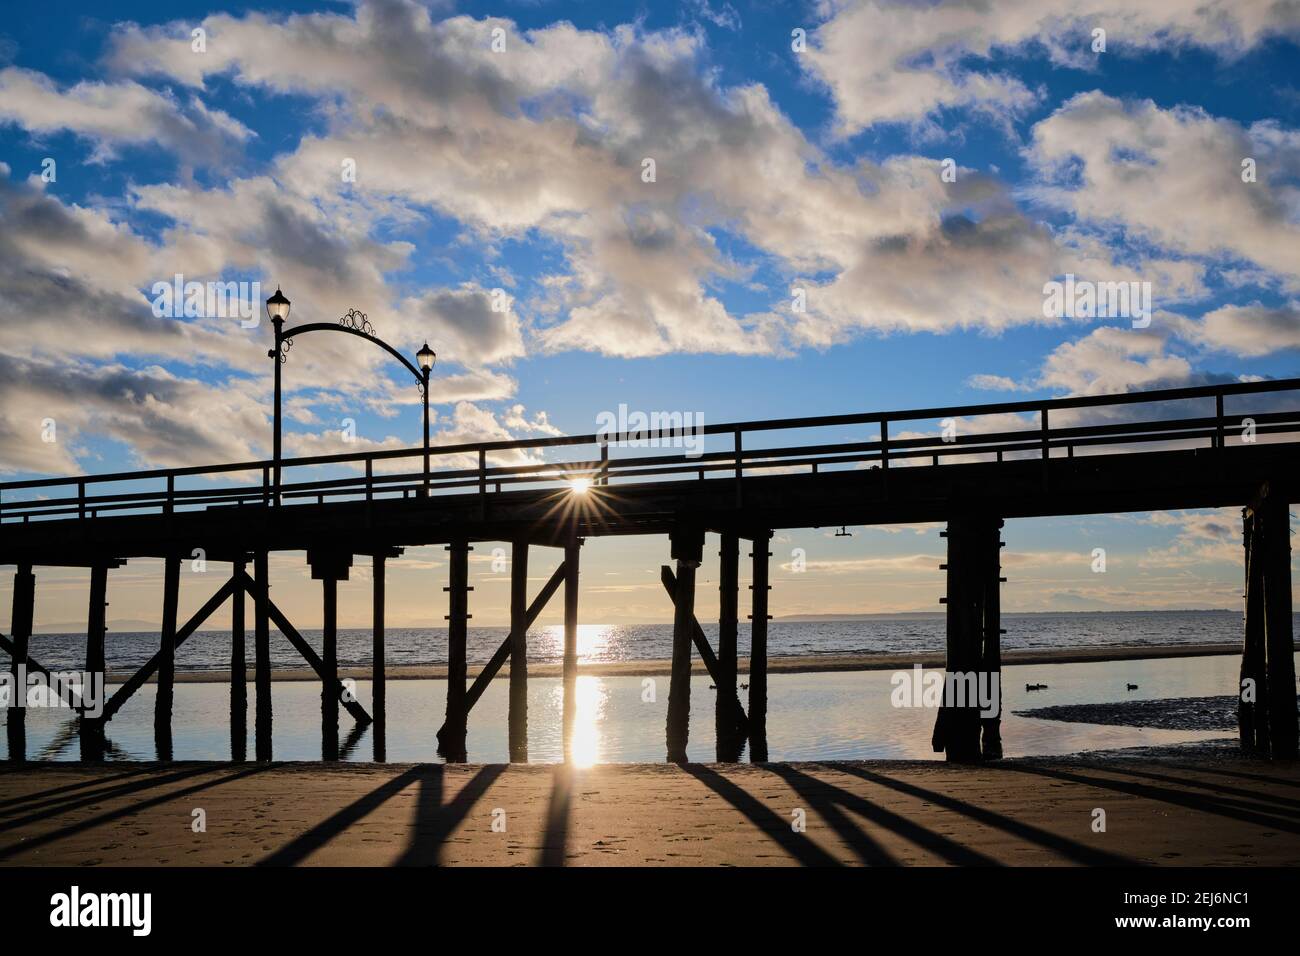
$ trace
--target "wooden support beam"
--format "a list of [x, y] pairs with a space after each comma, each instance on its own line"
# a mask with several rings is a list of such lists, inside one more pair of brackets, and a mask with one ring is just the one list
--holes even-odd
[[1001, 633], [1000, 606], [1000, 587], [1002, 580], [1000, 573], [1001, 532], [1004, 522], [1000, 519], [985, 520], [979, 531], [982, 553], [980, 582], [983, 590], [982, 601], [982, 656], [979, 672], [989, 675], [989, 687], [997, 693], [997, 716], [981, 717], [981, 756], [986, 760], [999, 759], [1004, 755], [1000, 733], [1002, 692], [1000, 647]]
[[[722, 666], [720, 658], [715, 655], [697, 618], [692, 615], [692, 641], [707, 671], [725, 702], [727, 698], [722, 695]], [[737, 747], [743, 747], [744, 740], [748, 737], [749, 722], [733, 683], [729, 699], [731, 703], [724, 708], [729, 716], [728, 723], [736, 728], [738, 738]], [[661, 569], [661, 582], [672, 601], [676, 602], [677, 586], [677, 579], [670, 566], [664, 565]]]
[[[161, 650], [116, 690], [105, 705], [101, 721], [106, 722], [112, 718], [131, 696], [157, 672], [162, 661]], [[236, 578], [232, 576], [182, 627], [175, 631], [174, 646], [178, 648], [219, 608], [238, 586]]]
[[1259, 511], [1256, 534], [1262, 530], [1261, 555], [1263, 562], [1264, 621], [1268, 698], [1269, 752], [1273, 759], [1294, 760], [1300, 743], [1300, 723], [1297, 713], [1292, 604], [1290, 526], [1288, 502], [1271, 493]]
[[255, 581], [250, 591], [246, 572], [238, 581], [253, 598], [255, 609], [255, 677], [255, 759], [260, 762], [270, 761], [272, 757], [272, 737], [273, 715], [269, 650], [270, 606], [269, 557], [267, 551], [258, 551], [254, 557], [254, 573]]
[[527, 540], [517, 539], [512, 543], [510, 616], [511, 626], [511, 666], [509, 684], [508, 722], [510, 762], [528, 762], [527, 729], [528, 725], [527, 704], [528, 679], [527, 662], [527, 574], [529, 545]]
[[[950, 762], [975, 762], [982, 758], [995, 759], [1002, 754], [1000, 731], [1000, 682], [997, 717], [982, 718], [980, 696], [993, 688], [993, 674], [1000, 676], [1000, 519], [987, 515], [970, 515], [951, 518], [947, 531], [947, 646], [945, 670], [945, 698], [938, 714], [932, 741], [935, 752], [945, 752]], [[950, 690], [962, 699], [947, 699]]]
[[572, 762], [572, 747], [576, 717], [577, 643], [579, 600], [579, 558], [582, 541], [579, 539], [565, 545], [564, 573], [564, 643], [562, 673], [563, 683], [562, 737], [564, 762]]
[[[82, 701], [75, 690], [59, 680], [52, 679], [48, 669], [28, 653], [26, 661], [27, 671], [42, 675], [45, 680], [45, 687], [52, 689], [63, 703], [74, 710], [82, 710]], [[9, 655], [9, 665], [14, 673], [14, 680], [17, 680], [18, 665], [22, 662], [17, 645], [0, 633], [0, 650]], [[12, 707], [17, 701], [17, 697], [8, 703]], [[30, 645], [30, 641], [25, 641], [24, 645]]]
[[[86, 672], [103, 677], [106, 670], [105, 645], [106, 623], [106, 596], [108, 565], [100, 563], [91, 566], [87, 622]], [[83, 712], [78, 723], [82, 762], [96, 762], [102, 760], [104, 755], [102, 719], [89, 717]]]
[[772, 531], [764, 529], [753, 533], [751, 600], [751, 645], [749, 683], [749, 730], [751, 762], [766, 762], [768, 758], [766, 723], [768, 705], [767, 692], [767, 664], [769, 608], [769, 560], [771, 553], [767, 550]]
[[462, 762], [466, 760], [467, 709], [466, 705], [467, 673], [468, 592], [472, 590], [468, 583], [468, 555], [472, 549], [466, 540], [461, 539], [446, 546], [449, 556], [449, 573], [448, 584], [443, 590], [449, 594], [447, 691], [445, 720], [438, 737], [438, 751], [448, 762]]
[[[231, 591], [231, 602], [230, 714], [231, 756], [232, 762], [244, 762], [247, 756], [247, 674], [245, 616], [245, 602], [246, 592], [242, 586], [234, 586]], [[247, 562], [240, 560], [233, 563], [233, 574], [244, 574]]]
[[[739, 759], [744, 744], [747, 721], [737, 695], [738, 584], [739, 538], [734, 532], [723, 532], [720, 543], [718, 664], [717, 673], [712, 674], [716, 688], [715, 711], [716, 753], [718, 762], [734, 762]], [[696, 621], [697, 644], [703, 658], [708, 645]], [[736, 720], [738, 708], [740, 720]]]
[[696, 572], [701, 563], [704, 532], [700, 528], [684, 527], [674, 532], [671, 538], [672, 556], [677, 562], [671, 671], [666, 727], [667, 762], [688, 763], [687, 749], [689, 737], [691, 661], [693, 637]]
[[[328, 547], [324, 548], [309, 548], [307, 554], [313, 580], [320, 580], [322, 584], [323, 615], [321, 662], [321, 723], [322, 761], [337, 761], [339, 757], [339, 738], [338, 707], [341, 695], [345, 702], [352, 697], [338, 679], [337, 620], [338, 581], [347, 580], [354, 557], [352, 551]], [[368, 718], [360, 723], [370, 723]]]
[[372, 560], [372, 705], [374, 721], [374, 761], [381, 762], [386, 761], [386, 720], [385, 625], [386, 554], [377, 551]]
[[[54, 690], [65, 705], [74, 710], [79, 710], [83, 709], [82, 701], [73, 688], [61, 681], [53, 680], [50, 671], [29, 655], [26, 659], [26, 668], [29, 674], [34, 672], [42, 675], [46, 681], [46, 686]], [[16, 668], [20, 659], [17, 655], [18, 649], [11, 639], [0, 633], [0, 649], [11, 657], [11, 667]]]
[[172, 760], [172, 722], [174, 695], [174, 683], [180, 565], [181, 558], [178, 553], [170, 553], [164, 559], [163, 607], [154, 720], [155, 744], [158, 761], [168, 761]]
[[[511, 654], [513, 646], [513, 635], [508, 635], [475, 679], [466, 695], [465, 709], [467, 716]], [[563, 581], [566, 573], [566, 566], [562, 561], [527, 610], [526, 626], [531, 627]], [[446, 724], [439, 731], [439, 737], [443, 736], [446, 729]]]
[[11, 631], [13, 639], [12, 643], [0, 637], [0, 644], [11, 657], [10, 670], [13, 681], [13, 693], [7, 714], [7, 741], [10, 763], [22, 763], [26, 761], [25, 684], [20, 678], [23, 667], [32, 668], [35, 663], [29, 659], [29, 641], [33, 625], [35, 579], [31, 564], [20, 564], [15, 573], [12, 596]]
[[[265, 602], [266, 610], [269, 619], [281, 632], [323, 682], [329, 682], [324, 662], [283, 613], [267, 595]], [[357, 721], [363, 723], [371, 723], [371, 718], [363, 706], [348, 693], [336, 676], [332, 683], [333, 694]], [[259, 599], [257, 583], [245, 574], [242, 579], [243, 584], [255, 601]]]
[[86, 670], [92, 673], [103, 673], [106, 669], [105, 655], [107, 566], [103, 564], [95, 564], [91, 568], [88, 608]]
[[1267, 656], [1265, 639], [1264, 584], [1265, 562], [1254, 532], [1256, 522], [1252, 509], [1246, 507], [1243, 511], [1243, 540], [1245, 581], [1244, 604], [1243, 648], [1239, 675], [1238, 704], [1239, 739], [1244, 750], [1266, 756], [1269, 752], [1267, 694]]
[[[946, 635], [945, 676], [971, 674], [977, 669], [980, 636], [976, 626], [974, 575], [979, 574], [973, 556], [972, 536], [968, 519], [955, 517], [947, 525], [946, 616]], [[979, 726], [977, 712], [968, 707], [956, 708], [945, 698], [938, 714], [932, 743], [936, 752], [945, 752], [948, 760], [956, 762], [976, 762], [979, 756]], [[945, 682], [945, 690], [952, 684]]]
[[321, 706], [322, 761], [334, 761], [338, 760], [339, 740], [339, 716], [338, 711], [340, 682], [338, 676], [337, 643], [337, 579], [331, 575], [322, 579], [323, 605]]

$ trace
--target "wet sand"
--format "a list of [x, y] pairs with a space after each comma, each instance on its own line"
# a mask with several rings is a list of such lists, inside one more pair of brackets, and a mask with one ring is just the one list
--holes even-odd
[[[1174, 658], [1241, 654], [1241, 644], [1217, 644], [1192, 645], [1112, 645], [1078, 648], [1005, 649], [1001, 654], [1002, 664], [1038, 664]], [[927, 668], [943, 669], [945, 652], [938, 650], [919, 654], [913, 652], [769, 657], [768, 673], [795, 673], [908, 669], [917, 664]], [[586, 663], [579, 664], [579, 674], [595, 676], [663, 676], [671, 674], [671, 662], [667, 660], [646, 660]], [[446, 679], [446, 665], [390, 665], [385, 672], [387, 679]], [[177, 682], [213, 683], [229, 681], [229, 670], [177, 671]], [[274, 670], [273, 681], [314, 681], [320, 679], [309, 667]], [[536, 677], [561, 677], [561, 664], [529, 662], [529, 675]], [[373, 675], [369, 666], [339, 668], [340, 677], [367, 681]], [[119, 683], [130, 676], [130, 672], [109, 672], [109, 683]], [[692, 662], [693, 674], [706, 674], [704, 664], [693, 654]], [[739, 669], [742, 676], [749, 672], [749, 658], [739, 658]], [[474, 679], [483, 667], [482, 663], [469, 665], [469, 679]], [[498, 673], [497, 679], [509, 676], [508, 662]], [[249, 669], [246, 677], [253, 680], [253, 671]]]
[[1092, 724], [1140, 727], [1175, 730], [1228, 731], [1235, 734], [1238, 728], [1238, 698], [1231, 696], [1217, 696], [1049, 706], [1015, 711], [1020, 716], [1041, 719]]
[[[1300, 765], [1249, 760], [1223, 744], [1061, 759], [1015, 760], [975, 768], [916, 762], [861, 762], [748, 765], [608, 765], [576, 770], [556, 766], [233, 764], [38, 765], [0, 770], [0, 863], [87, 865], [726, 865], [954, 864], [1061, 865], [1081, 864], [1300, 865]], [[1106, 810], [1106, 832], [1092, 831], [1095, 808]], [[206, 833], [191, 830], [196, 808], [206, 815]], [[793, 830], [798, 811], [804, 812], [806, 832]]]

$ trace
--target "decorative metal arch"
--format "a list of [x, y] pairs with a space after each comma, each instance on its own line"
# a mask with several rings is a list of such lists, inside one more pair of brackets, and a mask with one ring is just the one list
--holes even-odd
[[315, 331], [334, 331], [346, 333], [364, 339], [385, 350], [407, 368], [415, 378], [422, 396], [425, 388], [424, 373], [401, 353], [386, 342], [376, 336], [374, 328], [364, 313], [354, 309], [350, 310], [335, 323], [321, 322], [303, 324], [281, 332], [280, 363], [286, 363], [293, 336]]

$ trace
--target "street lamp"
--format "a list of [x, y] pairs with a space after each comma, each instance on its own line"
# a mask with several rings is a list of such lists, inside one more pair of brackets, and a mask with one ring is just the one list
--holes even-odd
[[315, 331], [337, 331], [361, 337], [384, 349], [401, 362], [416, 379], [423, 398], [423, 495], [428, 496], [430, 487], [429, 383], [430, 372], [436, 360], [436, 355], [426, 342], [417, 354], [418, 367], [390, 345], [377, 337], [365, 314], [352, 309], [335, 323], [309, 323], [286, 330], [283, 325], [289, 314], [291, 304], [277, 286], [276, 293], [266, 301], [266, 309], [274, 327], [275, 339], [274, 348], [267, 353], [274, 361], [274, 423], [273, 448], [274, 498], [276, 505], [280, 505], [281, 469], [281, 437], [282, 415], [281, 365], [286, 362], [293, 336]]
[[275, 503], [279, 505], [279, 492], [281, 480], [281, 366], [288, 356], [281, 354], [282, 327], [289, 314], [291, 303], [283, 294], [278, 285], [276, 291], [266, 302], [266, 308], [274, 327], [275, 347], [267, 354], [274, 359], [274, 404], [273, 447]]
[[282, 293], [278, 285], [275, 294], [268, 299], [266, 305], [270, 316], [273, 322], [283, 322], [289, 315], [291, 303]]
[[421, 389], [423, 399], [424, 481], [424, 495], [428, 497], [430, 489], [429, 394], [429, 379], [432, 368], [436, 360], [436, 353], [431, 349], [426, 341], [422, 347], [417, 353], [417, 361], [423, 374]]

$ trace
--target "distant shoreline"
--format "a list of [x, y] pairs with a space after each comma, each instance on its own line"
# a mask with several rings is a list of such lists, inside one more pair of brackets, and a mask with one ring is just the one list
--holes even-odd
[[[1213, 656], [1241, 654], [1240, 643], [1165, 645], [1110, 645], [1076, 648], [1043, 648], [1009, 649], [1002, 652], [1002, 664], [1011, 665], [1069, 663]], [[918, 663], [925, 668], [943, 668], [943, 651], [811, 655], [769, 657], [769, 674], [867, 671], [910, 668]], [[668, 676], [672, 668], [668, 659], [580, 663], [578, 674], [588, 676]], [[384, 673], [388, 680], [446, 679], [446, 664], [389, 665]], [[228, 683], [229, 670], [176, 671], [177, 683]], [[273, 670], [272, 681], [317, 681], [317, 674], [305, 666]], [[560, 662], [529, 662], [529, 676], [551, 678], [562, 676]], [[371, 679], [370, 666], [340, 666], [339, 678]], [[121, 683], [131, 672], [112, 671], [108, 678], [110, 683]], [[707, 673], [702, 662], [693, 655], [693, 674], [703, 677]], [[738, 667], [742, 678], [749, 672], [749, 660], [741, 657]], [[470, 664], [468, 678], [475, 679], [484, 664]], [[497, 673], [498, 680], [510, 674], [508, 663]], [[246, 678], [251, 681], [254, 675], [250, 667]]]

